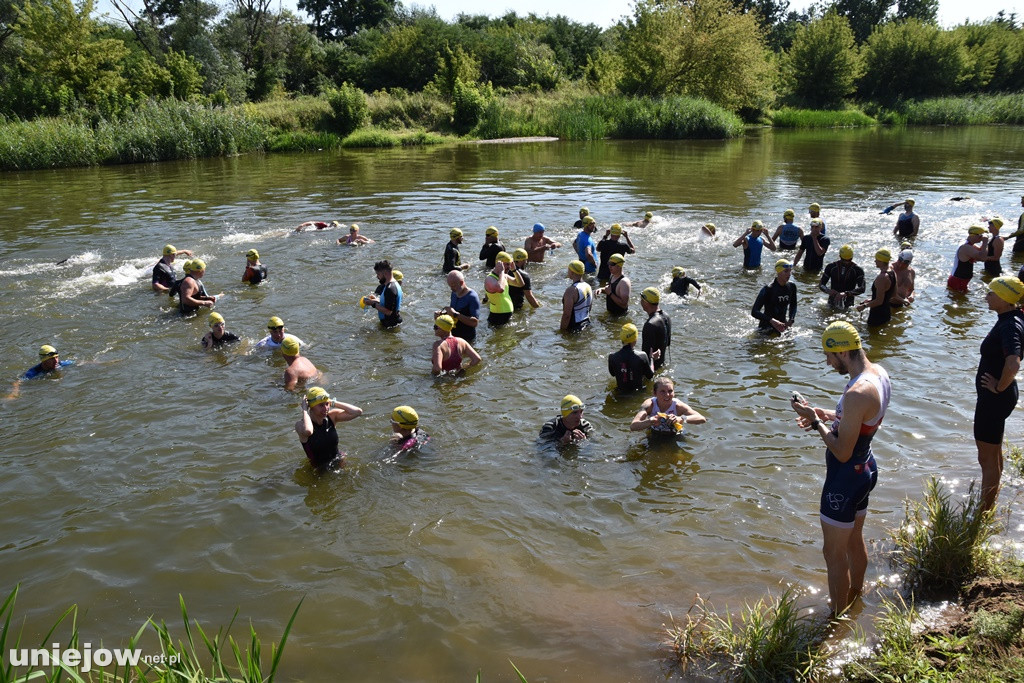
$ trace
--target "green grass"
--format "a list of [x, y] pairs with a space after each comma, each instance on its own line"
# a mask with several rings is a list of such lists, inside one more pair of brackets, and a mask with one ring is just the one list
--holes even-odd
[[878, 125], [877, 121], [858, 110], [846, 110], [832, 111], [785, 108], [774, 113], [771, 118], [771, 123], [774, 127], [783, 128], [828, 128], [869, 126]]
[[302, 131], [290, 131], [273, 134], [268, 144], [268, 150], [273, 152], [292, 151], [316, 151], [337, 148], [341, 146], [341, 138], [333, 133], [329, 133]]
[[247, 103], [242, 106], [248, 116], [278, 131], [284, 132], [295, 131], [308, 131], [322, 128], [324, 120], [331, 115], [331, 106], [325, 97], [302, 96], [291, 99], [275, 99], [257, 103]]
[[893, 124], [938, 125], [1024, 124], [1024, 93], [1002, 95], [977, 95], [957, 97], [944, 97], [904, 103], [891, 110], [880, 110], [877, 116], [881, 122]]
[[1004, 467], [1012, 475], [1018, 478], [1024, 478], [1024, 448], [1006, 443], [1004, 446]]
[[904, 584], [920, 596], [940, 596], [954, 592], [992, 563], [987, 542], [998, 531], [994, 525], [992, 511], [981, 513], [981, 497], [972, 484], [965, 499], [954, 505], [949, 492], [933, 477], [927, 483], [923, 501], [905, 501], [905, 520], [893, 534], [895, 545], [892, 563], [902, 573]]
[[390, 148], [402, 146], [418, 146], [442, 144], [450, 139], [441, 135], [424, 131], [395, 132], [373, 128], [362, 128], [350, 134], [341, 141], [341, 146], [347, 148]]
[[371, 126], [387, 130], [420, 129], [446, 132], [450, 131], [453, 112], [452, 104], [439, 96], [430, 92], [410, 93], [400, 88], [389, 92], [381, 91], [368, 95], [368, 103]]

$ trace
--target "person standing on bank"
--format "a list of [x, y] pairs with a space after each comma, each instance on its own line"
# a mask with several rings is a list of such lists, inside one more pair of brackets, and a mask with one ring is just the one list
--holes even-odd
[[781, 258], [775, 263], [776, 277], [771, 283], [762, 287], [752, 308], [751, 316], [759, 320], [759, 330], [764, 331], [774, 330], [780, 334], [793, 325], [797, 308], [797, 293], [795, 284], [791, 280], [793, 266], [791, 262]]
[[339, 451], [339, 438], [335, 427], [337, 423], [353, 420], [361, 415], [363, 411], [359, 407], [332, 399], [326, 390], [320, 387], [311, 387], [306, 392], [301, 403], [302, 417], [295, 423], [295, 430], [305, 453], [312, 466], [319, 470], [337, 471], [344, 465], [345, 455]]
[[529, 302], [532, 308], [537, 309], [542, 305], [537, 299], [532, 290], [532, 280], [526, 268], [528, 260], [528, 254], [525, 249], [519, 248], [512, 253], [515, 272], [519, 274], [523, 284], [519, 286], [513, 281], [509, 282], [510, 287], [509, 292], [515, 312], [524, 307], [524, 300]]
[[172, 265], [177, 255], [185, 254], [191, 257], [193, 252], [186, 250], [181, 250], [177, 249], [172, 245], [168, 244], [163, 247], [162, 256], [154, 266], [152, 273], [152, 290], [159, 292], [167, 292], [172, 288], [175, 283], [176, 278], [174, 269]]
[[659, 306], [660, 302], [660, 293], [656, 287], [648, 287], [641, 292], [640, 303], [642, 310], [649, 316], [643, 326], [641, 348], [652, 360], [656, 370], [662, 367], [666, 361], [668, 348], [671, 344], [671, 322], [669, 318]]
[[888, 248], [882, 248], [875, 254], [875, 265], [879, 269], [879, 273], [873, 281], [871, 291], [871, 298], [857, 305], [856, 309], [861, 312], [866, 308], [870, 309], [867, 322], [868, 326], [879, 326], [888, 323], [891, 319], [890, 299], [896, 290], [896, 275], [890, 267], [891, 253]]
[[794, 266], [799, 265], [801, 258], [805, 256], [804, 260], [803, 273], [817, 273], [822, 270], [824, 257], [830, 245], [830, 238], [824, 235], [824, 222], [817, 218], [813, 218], [810, 223], [810, 234], [803, 236], [801, 240], [801, 244], [794, 259]]
[[[611, 257], [616, 254], [622, 255], [635, 253], [635, 248], [629, 237], [628, 232], [624, 230], [620, 224], [616, 223], [612, 225], [597, 245], [596, 250], [600, 257], [600, 265], [598, 271], [598, 278], [600, 282], [606, 282], [612, 277], [609, 268]], [[620, 237], [626, 241], [620, 241]]]
[[446, 245], [443, 258], [442, 271], [446, 275], [453, 270], [467, 270], [470, 264], [462, 264], [461, 259], [461, 254], [459, 248], [463, 241], [463, 231], [457, 227], [450, 230], [450, 240]]
[[499, 232], [497, 228], [493, 226], [489, 226], [485, 232], [485, 241], [479, 253], [479, 260], [485, 261], [486, 268], [494, 268], [497, 254], [505, 251], [504, 245], [498, 240]]
[[514, 310], [512, 300], [509, 291], [511, 285], [522, 287], [524, 283], [520, 274], [515, 268], [511, 255], [504, 251], [496, 253], [494, 269], [485, 277], [485, 286], [489, 308], [488, 325], [492, 327], [499, 327], [508, 323]]
[[393, 278], [393, 269], [388, 259], [374, 263], [374, 270], [379, 282], [374, 294], [365, 297], [365, 303], [376, 310], [382, 327], [386, 329], [396, 327], [402, 323], [400, 311], [403, 294], [401, 286]]
[[977, 401], [974, 417], [974, 433], [982, 475], [982, 510], [989, 510], [994, 507], [998, 494], [1003, 466], [1002, 448], [1006, 418], [1011, 414], [1018, 400], [1018, 387], [1015, 379], [1024, 355], [1024, 314], [1019, 307], [1024, 288], [1024, 284], [1016, 277], [1002, 277], [991, 280], [986, 297], [988, 308], [997, 314], [997, 321], [981, 344], [981, 356], [976, 376]]
[[583, 281], [585, 269], [583, 262], [575, 260], [568, 264], [567, 275], [571, 282], [563, 294], [562, 301], [563, 310], [560, 321], [560, 331], [567, 332], [578, 332], [590, 326], [589, 316], [593, 301], [593, 292], [589, 284]]
[[759, 220], [755, 220], [750, 228], [734, 241], [733, 248], [742, 246], [744, 255], [743, 268], [749, 270], [761, 268], [761, 257], [763, 246], [767, 246], [772, 251], [776, 251], [776, 245], [770, 236], [765, 232], [763, 223]]
[[623, 275], [624, 255], [616, 253], [609, 257], [608, 264], [610, 279], [607, 285], [598, 289], [597, 293], [606, 295], [606, 306], [609, 314], [615, 316], [625, 315], [628, 311], [628, 306], [631, 290], [631, 280]]
[[822, 342], [827, 364], [841, 374], [851, 376], [834, 411], [815, 408], [806, 402], [791, 401], [800, 428], [816, 433], [826, 445], [826, 475], [820, 500], [820, 519], [833, 618], [842, 615], [862, 592], [867, 563], [867, 551], [863, 533], [870, 493], [877, 481], [877, 468], [871, 448], [873, 438], [881, 424], [889, 404], [891, 389], [889, 376], [881, 366], [871, 363], [864, 351], [857, 330], [844, 320], [830, 323], [823, 333]]

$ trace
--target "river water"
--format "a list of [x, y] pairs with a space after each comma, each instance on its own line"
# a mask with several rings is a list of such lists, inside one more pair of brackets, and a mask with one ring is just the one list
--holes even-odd
[[[309, 680], [435, 680], [512, 680], [511, 659], [531, 681], [654, 680], [666, 676], [662, 625], [686, 612], [697, 593], [734, 608], [791, 584], [805, 593], [801, 603], [822, 608], [827, 594], [817, 509], [824, 468], [821, 441], [796, 429], [786, 398], [796, 388], [815, 404], [832, 407], [845, 382], [822, 360], [819, 332], [831, 317], [813, 277], [798, 274], [797, 329], [781, 338], [760, 338], [748, 308], [772, 269], [745, 274], [732, 240], [756, 217], [776, 226], [789, 206], [806, 227], [806, 205], [820, 202], [834, 248], [848, 241], [871, 279], [873, 251], [889, 245], [894, 218], [879, 210], [912, 194], [923, 223], [917, 245], [918, 300], [885, 328], [865, 334], [869, 354], [893, 376], [893, 403], [876, 443], [880, 474], [865, 532], [879, 550], [928, 476], [941, 475], [960, 493], [978, 472], [971, 428], [978, 346], [993, 322], [977, 278], [968, 297], [951, 297], [944, 288], [952, 253], [979, 215], [1001, 213], [1012, 231], [1019, 211], [1024, 128], [984, 128], [755, 133], [734, 141], [539, 143], [286, 155], [0, 175], [1, 376], [12, 382], [46, 342], [79, 363], [57, 377], [21, 383], [19, 397], [0, 402], [0, 575], [5, 593], [18, 582], [27, 643], [35, 643], [67, 605], [78, 603], [83, 640], [118, 646], [150, 615], [179, 625], [178, 594], [198, 620], [215, 630], [237, 610], [270, 644], [304, 597], [284, 658], [285, 678]], [[668, 365], [680, 397], [709, 418], [676, 445], [651, 448], [627, 426], [644, 396], [616, 396], [604, 358], [618, 347], [618, 326], [600, 307], [591, 330], [573, 338], [556, 333], [568, 248], [530, 269], [541, 307], [477, 338], [483, 365], [460, 378], [430, 376], [431, 311], [448, 302], [439, 264], [450, 227], [465, 229], [470, 284], [481, 292], [484, 272], [475, 259], [486, 225], [496, 225], [511, 251], [539, 220], [567, 244], [580, 205], [587, 205], [602, 227], [656, 213], [652, 227], [629, 230], [638, 251], [626, 266], [635, 290], [666, 285], [677, 264], [706, 286], [698, 299], [664, 298], [675, 334]], [[349, 466], [338, 475], [316, 476], [308, 467], [294, 432], [298, 399], [281, 388], [283, 360], [251, 349], [272, 314], [283, 317], [335, 397], [362, 406], [365, 415], [339, 427]], [[224, 353], [200, 349], [208, 314], [185, 320], [148, 285], [152, 266], [165, 242], [192, 250], [209, 264], [205, 282], [242, 345]], [[372, 263], [385, 257], [405, 273], [404, 325], [386, 333], [355, 302], [376, 285]], [[583, 397], [597, 436], [564, 454], [537, 443], [536, 433], [567, 392]], [[392, 407], [413, 404], [432, 439], [419, 455], [395, 457], [386, 444]], [[294, 234], [293, 226], [310, 219], [357, 222], [376, 243], [355, 249], [334, 244], [341, 230]], [[271, 278], [253, 289], [240, 283], [246, 249], [258, 248]], [[696, 227], [710, 219], [720, 227], [717, 241], [699, 241]], [[875, 552], [867, 574], [870, 582], [892, 573]], [[1008, 435], [1019, 444], [1024, 410], [1009, 420]], [[641, 325], [644, 316], [634, 302], [629, 318]]]

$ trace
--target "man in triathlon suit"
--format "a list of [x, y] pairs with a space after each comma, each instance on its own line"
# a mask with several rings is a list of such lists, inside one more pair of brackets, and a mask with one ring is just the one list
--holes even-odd
[[890, 298], [890, 306], [895, 307], [905, 306], [913, 303], [915, 297], [914, 292], [916, 275], [916, 271], [911, 265], [914, 255], [913, 250], [905, 249], [900, 252], [897, 262], [893, 267], [893, 271], [896, 277], [896, 287]]
[[259, 252], [255, 249], [251, 249], [246, 253], [247, 265], [243, 274], [242, 282], [247, 284], [256, 285], [267, 279], [268, 272], [266, 266], [261, 263]]
[[[629, 237], [628, 232], [624, 230], [621, 225], [616, 223], [612, 225], [597, 245], [596, 250], [600, 257], [600, 265], [598, 271], [598, 280], [605, 283], [612, 277], [609, 268], [611, 256], [616, 255], [635, 254], [635, 248]], [[622, 237], [625, 241], [620, 241]]]
[[585, 272], [585, 266], [581, 261], [575, 260], [569, 263], [567, 270], [567, 276], [571, 282], [563, 294], [562, 303], [563, 309], [560, 321], [560, 331], [567, 332], [578, 332], [590, 326], [589, 316], [593, 301], [593, 293], [590, 285], [582, 280]]
[[514, 271], [519, 274], [523, 284], [520, 286], [511, 280], [509, 292], [513, 305], [513, 309], [517, 311], [523, 308], [524, 301], [528, 301], [533, 309], [539, 308], [541, 304], [537, 299], [532, 290], [532, 280], [526, 269], [528, 254], [525, 249], [519, 248], [512, 253], [514, 265]]
[[484, 260], [486, 268], [494, 268], [497, 254], [505, 251], [504, 245], [498, 240], [499, 232], [497, 228], [493, 226], [489, 226], [485, 232], [485, 241], [479, 253], [479, 260]]
[[379, 282], [374, 294], [364, 297], [366, 305], [372, 307], [377, 311], [381, 325], [385, 329], [396, 327], [402, 323], [400, 311], [403, 294], [401, 286], [393, 278], [393, 269], [388, 259], [374, 263], [374, 270]]
[[476, 329], [478, 325], [481, 305], [479, 295], [466, 284], [464, 275], [460, 269], [449, 272], [446, 279], [451, 290], [450, 305], [439, 311], [435, 315], [445, 314], [451, 317], [455, 322], [453, 334], [470, 342], [474, 342], [476, 335]]
[[210, 312], [209, 319], [210, 331], [202, 338], [201, 342], [204, 348], [209, 349], [219, 348], [228, 344], [240, 341], [240, 337], [232, 332], [226, 331], [225, 320], [221, 314], [216, 312]]
[[514, 308], [509, 290], [512, 284], [521, 287], [524, 283], [520, 274], [515, 268], [511, 255], [504, 251], [500, 251], [496, 256], [494, 269], [485, 277], [485, 288], [487, 295], [489, 309], [488, 326], [497, 327], [507, 324], [511, 318]]
[[169, 244], [164, 246], [161, 259], [154, 265], [152, 273], [152, 290], [159, 292], [168, 292], [173, 286], [176, 279], [174, 269], [172, 265], [177, 255], [182, 254], [186, 254], [191, 258], [192, 252], [188, 250], [179, 250]]
[[[276, 316], [274, 316], [269, 319], [267, 327], [269, 334], [253, 346], [258, 349], [269, 349], [273, 350], [280, 349], [286, 335], [286, 331], [283, 320]], [[306, 345], [303, 341], [293, 335], [287, 335], [297, 341], [300, 347]]]
[[609, 257], [608, 267], [610, 278], [607, 285], [595, 291], [599, 294], [605, 294], [607, 311], [610, 315], [617, 316], [625, 315], [628, 311], [628, 306], [631, 290], [631, 280], [623, 275], [624, 258], [622, 254], [617, 253]]
[[985, 273], [993, 277], [999, 277], [1002, 273], [1002, 269], [1000, 261], [1003, 252], [1005, 239], [999, 235], [999, 231], [1004, 224], [1003, 219], [998, 216], [994, 216], [987, 220], [988, 228], [991, 235], [988, 242], [986, 257], [983, 265]]
[[187, 263], [186, 275], [177, 287], [178, 291], [180, 312], [185, 315], [195, 312], [201, 307], [213, 308], [217, 297], [205, 294], [205, 288], [201, 281], [205, 274], [206, 266], [205, 262], [200, 259], [193, 259]]
[[784, 211], [784, 222], [778, 226], [773, 238], [777, 243], [779, 249], [788, 250], [794, 250], [799, 246], [804, 235], [803, 230], [792, 222], [795, 220], [795, 212], [792, 208]]
[[642, 310], [649, 316], [643, 326], [641, 348], [651, 359], [655, 370], [660, 369], [666, 360], [668, 348], [671, 344], [671, 322], [669, 318], [659, 306], [660, 302], [660, 293], [656, 287], [648, 287], [641, 292], [640, 303]]
[[373, 243], [375, 241], [360, 234], [360, 227], [356, 224], [352, 224], [349, 229], [349, 234], [345, 237], [338, 239], [338, 244], [344, 244], [356, 246]]
[[637, 327], [630, 322], [621, 327], [620, 338], [623, 344], [620, 350], [608, 355], [608, 369], [611, 376], [615, 378], [618, 391], [629, 392], [641, 390], [645, 387], [646, 380], [654, 377], [653, 363], [646, 353], [636, 351], [635, 347], [639, 334]]
[[794, 259], [794, 266], [799, 265], [801, 259], [805, 254], [803, 273], [819, 273], [822, 269], [825, 255], [830, 245], [830, 238], [824, 235], [824, 222], [817, 218], [813, 218], [810, 223], [811, 233], [802, 237], [800, 246]]
[[593, 233], [596, 233], [597, 228], [595, 219], [588, 215], [583, 218], [582, 225], [582, 230], [577, 236], [574, 242], [574, 247], [578, 256], [580, 261], [585, 264], [585, 273], [590, 274], [596, 273], [598, 268], [597, 259], [596, 243], [593, 238]]
[[685, 403], [675, 398], [674, 385], [671, 379], [666, 376], [659, 376], [654, 381], [654, 396], [646, 400], [630, 424], [630, 431], [641, 431], [648, 429], [651, 436], [665, 436], [674, 437], [683, 431], [685, 424], [705, 424], [706, 418]]
[[986, 229], [978, 225], [972, 225], [968, 230], [968, 235], [964, 244], [960, 245], [954, 255], [953, 264], [953, 269], [947, 280], [947, 288], [957, 292], [964, 293], [968, 292], [968, 284], [973, 277], [974, 263], [978, 261], [984, 261], [987, 253], [987, 242]]
[[540, 432], [540, 439], [556, 441], [560, 445], [566, 445], [583, 441], [590, 437], [593, 433], [593, 427], [587, 420], [583, 419], [583, 413], [585, 406], [581, 400], [574, 395], [566, 395], [562, 400], [560, 406], [560, 415], [553, 418], [544, 424]]
[[862, 312], [866, 307], [870, 309], [867, 322], [868, 326], [879, 326], [888, 323], [891, 318], [890, 300], [896, 289], [896, 273], [890, 268], [891, 254], [889, 248], [882, 248], [875, 253], [875, 265], [879, 269], [879, 273], [873, 281], [871, 291], [871, 298], [858, 304], [856, 309]]
[[337, 423], [352, 420], [360, 416], [363, 412], [361, 408], [332, 399], [322, 387], [311, 387], [306, 392], [301, 403], [302, 415], [295, 425], [295, 430], [305, 453], [311, 464], [317, 470], [337, 471], [344, 465], [345, 455], [339, 451], [339, 438], [335, 427]]
[[734, 248], [742, 246], [744, 255], [743, 268], [748, 270], [760, 268], [761, 264], [761, 257], [763, 246], [767, 246], [772, 251], [776, 251], [776, 245], [770, 236], [765, 232], [763, 223], [759, 220], [755, 220], [750, 228], [732, 243]]
[[540, 223], [536, 223], [533, 227], [532, 235], [525, 240], [524, 247], [531, 262], [543, 262], [547, 251], [562, 247], [560, 243], [549, 238], [544, 235], [546, 229], [544, 225]]
[[[452, 335], [452, 330], [455, 326], [455, 320], [450, 315], [441, 315], [434, 319], [434, 335], [438, 338], [432, 348], [432, 373], [436, 375], [445, 372], [456, 372], [480, 363], [481, 357], [467, 340]], [[468, 365], [463, 364], [464, 359], [469, 359]]]
[[832, 614], [837, 617], [846, 611], [861, 593], [867, 564], [867, 549], [862, 535], [870, 494], [877, 481], [877, 468], [871, 447], [872, 440], [885, 415], [890, 400], [890, 383], [888, 375], [882, 367], [870, 362], [863, 349], [858, 331], [846, 321], [830, 323], [823, 333], [822, 342], [827, 364], [840, 373], [851, 376], [834, 412], [815, 407], [805, 402], [790, 401], [798, 416], [797, 423], [800, 428], [817, 433], [826, 446], [826, 475], [820, 502], [820, 516]]
[[287, 366], [284, 372], [284, 388], [288, 391], [294, 390], [298, 384], [319, 377], [320, 372], [308, 359], [300, 355], [300, 346], [297, 338], [287, 335], [281, 343], [281, 353], [286, 362]]
[[[913, 210], [915, 203], [914, 199], [908, 198], [903, 202], [904, 212], [898, 216], [897, 221], [893, 230], [893, 234], [900, 238], [907, 238], [914, 237], [918, 234], [920, 222], [920, 218]], [[894, 205], [887, 210], [890, 210], [899, 205]]]
[[463, 231], [457, 227], [450, 230], [450, 239], [445, 248], [442, 267], [442, 273], [447, 274], [453, 270], [467, 270], [470, 264], [462, 264], [460, 251], [458, 247], [463, 241]]
[[670, 286], [670, 292], [681, 297], [686, 297], [691, 286], [696, 288], [699, 294], [701, 291], [701, 285], [694, 279], [686, 276], [685, 268], [677, 266], [672, 268], [672, 280]]
[[839, 251], [840, 259], [827, 265], [820, 281], [819, 289], [829, 295], [829, 305], [835, 309], [844, 309], [853, 305], [855, 296], [863, 294], [866, 289], [863, 269], [853, 261], [854, 252], [851, 245], [847, 244], [841, 247]]
[[781, 333], [793, 325], [797, 308], [797, 293], [795, 284], [791, 280], [793, 266], [791, 262], [785, 259], [780, 259], [775, 263], [776, 277], [771, 283], [762, 287], [752, 308], [751, 316], [759, 320], [759, 331], [774, 331]]

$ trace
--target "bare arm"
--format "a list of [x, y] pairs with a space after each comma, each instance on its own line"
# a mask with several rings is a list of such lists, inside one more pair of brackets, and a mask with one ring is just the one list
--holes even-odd
[[299, 437], [300, 443], [305, 443], [313, 433], [314, 429], [311, 419], [308, 412], [308, 403], [304, 396], [301, 403], [302, 411], [302, 417], [295, 423], [295, 430]]
[[564, 331], [569, 329], [572, 318], [573, 307], [576, 301], [575, 293], [576, 287], [569, 287], [563, 295], [562, 303], [563, 307], [560, 323], [560, 330]]
[[362, 409], [354, 405], [332, 400], [332, 408], [329, 412], [330, 419], [335, 423], [349, 421], [354, 419], [362, 415]]
[[440, 341], [434, 343], [432, 353], [432, 374], [439, 374], [442, 372], [443, 356], [443, 349], [442, 351], [443, 342], [439, 340]]
[[684, 416], [683, 422], [689, 424], [703, 424], [707, 421], [706, 417], [683, 402], [676, 399], [677, 414]]
[[214, 303], [212, 300], [207, 300], [196, 297], [198, 290], [194, 282], [183, 284], [179, 293], [180, 298], [183, 303], [189, 306], [196, 307], [202, 307], [204, 306], [212, 308]]
[[649, 414], [651, 407], [651, 403], [653, 399], [647, 399], [642, 405], [640, 409], [631, 422], [630, 427], [630, 431], [642, 431], [652, 426], [656, 421], [650, 419]]
[[614, 292], [609, 290], [607, 296], [621, 308], [627, 308], [630, 297], [631, 285], [629, 278], [623, 278], [616, 286]]
[[863, 302], [857, 306], [858, 311], [866, 308], [873, 308], [881, 305], [885, 302], [889, 295], [890, 283], [889, 279], [884, 273], [880, 273], [876, 278], [873, 284], [876, 293], [874, 298]]
[[859, 437], [861, 425], [867, 417], [874, 414], [878, 411], [880, 399], [874, 387], [867, 383], [859, 383], [847, 392], [843, 400], [844, 406], [844, 415], [839, 424], [839, 430], [837, 435], [821, 420], [813, 429], [811, 425], [814, 419], [823, 420], [822, 415], [827, 413], [806, 404], [791, 403], [800, 416], [797, 422], [801, 428], [812, 429], [818, 433], [826, 446], [840, 462], [847, 462], [852, 455], [853, 449]]
[[469, 362], [464, 367], [471, 367], [481, 362], [481, 357], [477, 351], [472, 346], [469, 342], [460, 339], [460, 351], [464, 358], [469, 357]]
[[524, 292], [525, 299], [530, 303], [533, 308], [539, 308], [542, 304], [538, 300], [531, 289]]
[[777, 250], [775, 242], [773, 238], [764, 233], [765, 245], [773, 252]]

